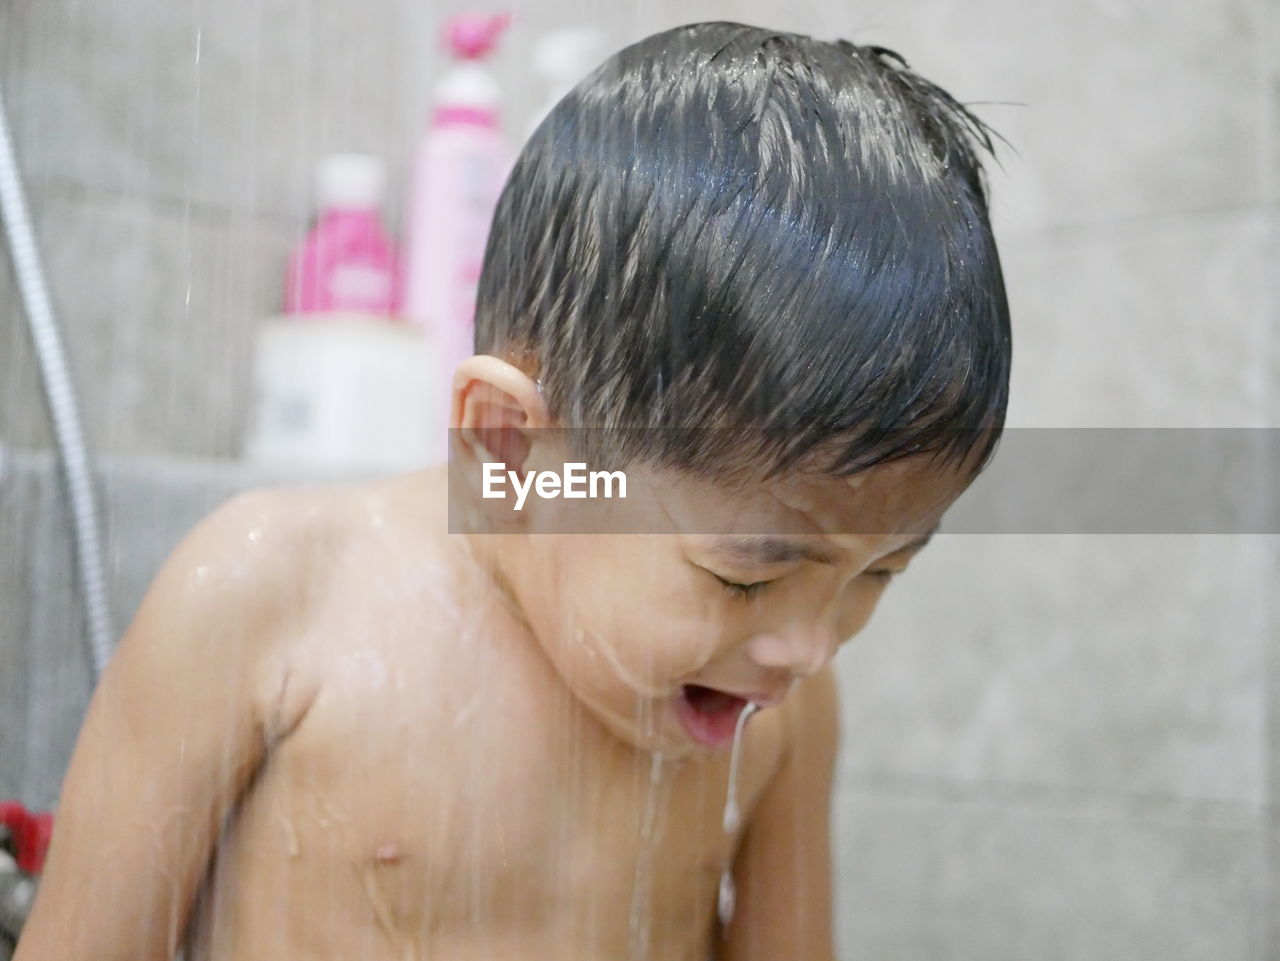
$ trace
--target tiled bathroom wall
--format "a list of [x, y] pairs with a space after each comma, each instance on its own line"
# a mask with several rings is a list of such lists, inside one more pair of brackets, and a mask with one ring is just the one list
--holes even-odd
[[[1095, 961], [1280, 961], [1280, 539], [1273, 535], [943, 534], [890, 589], [870, 626], [839, 655], [845, 728], [835, 812], [840, 956], [847, 961]], [[433, 30], [446, 6], [399, 0], [199, 0], [183, 4], [50, 0], [0, 5], [0, 75], [106, 491], [113, 598], [122, 623], [176, 537], [222, 497], [261, 479], [236, 463], [250, 401], [247, 371], [254, 323], [277, 309], [285, 255], [308, 219], [310, 166], [323, 150], [361, 148], [386, 154], [396, 184], [439, 66]], [[1007, 139], [989, 176], [1015, 326], [1012, 427], [1280, 427], [1280, 2], [925, 0], [867, 3], [657, 0], [621, 6], [546, 2], [518, 9], [513, 52], [544, 24], [591, 21], [618, 44], [675, 23], [723, 18], [889, 46], [977, 111]], [[6, 263], [0, 272], [0, 616], [0, 795], [51, 803], [89, 690], [66, 528], [38, 380]], [[537, 98], [514, 57], [501, 65], [514, 119]]]

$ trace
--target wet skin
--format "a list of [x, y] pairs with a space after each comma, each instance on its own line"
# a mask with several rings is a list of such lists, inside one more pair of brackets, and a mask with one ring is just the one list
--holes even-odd
[[[657, 511], [673, 525], [664, 534], [449, 535], [443, 469], [373, 484], [244, 494], [207, 519], [168, 560], [93, 698], [64, 786], [44, 882], [16, 961], [167, 958], [182, 943], [189, 961], [366, 958], [539, 961], [547, 959], [702, 961], [713, 951], [729, 961], [795, 958], [830, 961], [829, 793], [837, 730], [831, 657], [869, 618], [891, 571], [901, 571], [963, 484], [918, 462], [877, 467], [855, 480], [803, 477], [730, 496], [685, 478], [639, 474], [635, 511]], [[680, 720], [679, 700], [690, 684], [769, 702], [746, 726], [737, 790], [742, 822], [731, 834], [722, 829], [730, 752], [699, 743]], [[739, 509], [809, 526], [784, 549], [722, 534], [690, 533], [685, 519]], [[536, 423], [536, 404], [514, 373], [481, 364], [473, 376]], [[726, 936], [715, 928], [717, 888], [727, 866], [737, 881], [737, 912]], [[455, 400], [455, 424], [467, 424], [465, 388]]]

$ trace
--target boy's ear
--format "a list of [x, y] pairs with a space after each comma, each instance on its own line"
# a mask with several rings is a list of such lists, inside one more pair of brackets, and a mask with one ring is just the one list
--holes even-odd
[[551, 426], [550, 414], [536, 383], [524, 372], [499, 358], [487, 355], [475, 355], [463, 361], [454, 373], [450, 421], [452, 455], [480, 463], [497, 461], [506, 464], [506, 469], [521, 472], [532, 444], [530, 431]]

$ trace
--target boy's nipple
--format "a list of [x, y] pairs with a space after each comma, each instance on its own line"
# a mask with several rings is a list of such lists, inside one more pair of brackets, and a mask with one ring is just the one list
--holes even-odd
[[403, 851], [397, 844], [391, 843], [387, 843], [379, 846], [374, 853], [374, 862], [380, 864], [392, 864], [397, 863], [403, 859], [404, 855]]

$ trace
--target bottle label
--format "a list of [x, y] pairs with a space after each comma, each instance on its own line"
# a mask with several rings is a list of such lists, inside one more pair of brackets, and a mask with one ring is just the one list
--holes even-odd
[[331, 275], [329, 285], [329, 299], [337, 309], [369, 309], [383, 312], [388, 311], [392, 296], [392, 280], [386, 271], [374, 267], [348, 264], [335, 268]]

